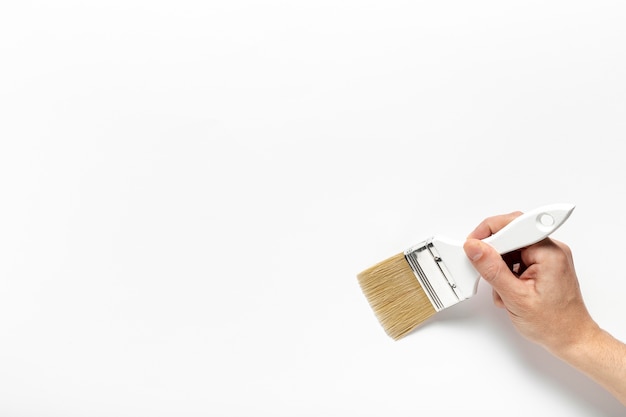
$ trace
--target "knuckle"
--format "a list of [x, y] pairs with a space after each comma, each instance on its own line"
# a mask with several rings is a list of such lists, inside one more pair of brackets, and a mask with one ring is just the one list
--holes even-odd
[[569, 263], [569, 260], [572, 259], [572, 253], [570, 248], [566, 245], [560, 242], [558, 246], [560, 250], [556, 251], [555, 252], [553, 256], [554, 256], [556, 261], [560, 263]]

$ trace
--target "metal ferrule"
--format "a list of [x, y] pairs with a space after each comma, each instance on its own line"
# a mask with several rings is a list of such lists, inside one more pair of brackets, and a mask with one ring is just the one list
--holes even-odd
[[410, 266], [436, 311], [439, 311], [456, 304], [466, 298], [460, 293], [454, 280], [438, 253], [431, 239], [430, 239], [408, 249], [404, 252], [405, 257]]

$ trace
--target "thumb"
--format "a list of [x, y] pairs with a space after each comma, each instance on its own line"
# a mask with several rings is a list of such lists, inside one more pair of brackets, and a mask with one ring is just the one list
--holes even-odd
[[520, 283], [515, 275], [511, 272], [499, 253], [491, 246], [479, 240], [470, 238], [465, 242], [464, 247], [465, 252], [474, 267], [480, 274], [498, 293], [503, 294], [511, 293], [514, 289]]

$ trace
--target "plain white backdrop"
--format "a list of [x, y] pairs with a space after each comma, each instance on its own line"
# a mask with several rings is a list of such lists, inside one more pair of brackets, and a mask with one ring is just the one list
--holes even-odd
[[475, 412], [485, 416], [619, 416], [625, 409], [597, 385], [517, 335], [503, 312], [492, 305], [490, 288], [482, 282], [476, 297], [439, 314], [416, 333], [394, 343], [381, 329], [356, 283], [357, 272], [437, 233], [462, 239], [486, 216], [558, 202], [573, 202], [578, 208], [554, 237], [572, 246], [584, 296], [595, 319], [617, 337], [626, 340], [623, 260], [626, 110], [626, 6], [620, 1], [288, 1], [217, 0], [201, 1], [4, 1], [0, 6], [0, 416], [417, 416]]

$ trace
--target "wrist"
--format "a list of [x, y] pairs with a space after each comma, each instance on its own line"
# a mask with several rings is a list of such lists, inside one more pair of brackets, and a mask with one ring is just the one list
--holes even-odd
[[594, 346], [601, 344], [600, 339], [604, 338], [605, 332], [591, 319], [586, 323], [581, 323], [575, 329], [571, 330], [570, 337], [564, 339], [562, 338], [546, 346], [551, 353], [565, 361], [573, 364], [579, 361], [584, 361], [586, 357], [594, 352]]

